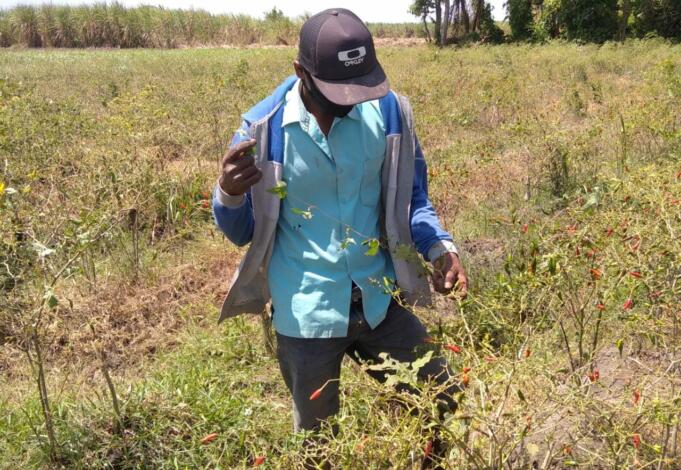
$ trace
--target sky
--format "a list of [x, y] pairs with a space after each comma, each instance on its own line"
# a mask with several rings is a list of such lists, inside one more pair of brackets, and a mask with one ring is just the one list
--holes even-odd
[[[265, 11], [269, 11], [275, 6], [282, 11], [286, 16], [295, 17], [307, 12], [312, 14], [327, 8], [340, 7], [350, 9], [366, 22], [404, 22], [417, 21], [418, 18], [408, 13], [408, 8], [413, 0], [260, 0], [156, 0], [118, 0], [124, 6], [135, 6], [141, 4], [160, 5], [167, 8], [176, 8], [187, 9], [191, 8], [202, 9], [215, 13], [247, 14], [254, 17], [262, 17]], [[47, 3], [76, 5], [94, 2], [79, 0], [0, 0], [0, 8], [8, 8], [18, 4], [29, 5], [37, 5]], [[500, 20], [505, 16], [505, 10], [502, 6], [505, 0], [488, 0], [492, 4], [494, 18]]]

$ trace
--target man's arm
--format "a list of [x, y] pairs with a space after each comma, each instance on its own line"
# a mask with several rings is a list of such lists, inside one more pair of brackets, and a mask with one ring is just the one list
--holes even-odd
[[458, 253], [450, 234], [442, 228], [436, 213], [428, 196], [427, 165], [419, 143], [416, 138], [415, 166], [411, 204], [411, 233], [418, 252], [428, 261], [433, 261], [446, 252]]
[[447, 293], [452, 290], [457, 284], [464, 297], [467, 291], [467, 278], [458, 256], [458, 251], [450, 234], [442, 228], [436, 213], [428, 196], [427, 165], [419, 142], [416, 138], [415, 166], [410, 215], [412, 239], [419, 253], [427, 260], [432, 262], [434, 267], [433, 282], [435, 288], [438, 292]]
[[216, 224], [229, 240], [239, 246], [243, 246], [251, 241], [253, 235], [254, 221], [250, 191], [250, 187], [259, 181], [262, 176], [260, 170], [255, 167], [252, 151], [256, 142], [248, 137], [247, 125], [244, 121], [240, 130], [235, 133], [228, 153], [223, 158], [221, 166], [222, 171], [213, 193], [213, 213]]

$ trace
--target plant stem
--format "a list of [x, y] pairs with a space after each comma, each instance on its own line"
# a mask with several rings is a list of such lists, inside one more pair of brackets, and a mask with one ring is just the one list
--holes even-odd
[[35, 361], [37, 368], [37, 382], [43, 415], [45, 420], [45, 424], [48, 436], [50, 452], [50, 460], [54, 463], [59, 462], [59, 451], [58, 444], [54, 430], [51, 411], [50, 407], [43, 364], [43, 358], [40, 343], [38, 336], [37, 329], [33, 327], [31, 333], [31, 343], [36, 354]]

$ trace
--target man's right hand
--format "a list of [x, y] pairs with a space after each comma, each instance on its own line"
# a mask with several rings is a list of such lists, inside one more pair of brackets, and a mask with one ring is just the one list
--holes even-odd
[[240, 143], [229, 150], [223, 158], [221, 163], [222, 173], [219, 179], [219, 183], [222, 190], [229, 195], [237, 196], [245, 193], [262, 178], [262, 172], [255, 165], [255, 160], [253, 154], [253, 150], [256, 144], [256, 140], [252, 139]]

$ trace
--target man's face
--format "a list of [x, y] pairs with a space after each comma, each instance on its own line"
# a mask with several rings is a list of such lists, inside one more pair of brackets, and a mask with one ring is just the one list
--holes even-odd
[[336, 104], [327, 99], [315, 85], [309, 72], [302, 67], [296, 60], [294, 66], [298, 77], [301, 78], [305, 92], [317, 105], [325, 113], [341, 118], [347, 115], [352, 110], [353, 106], [344, 106]]

